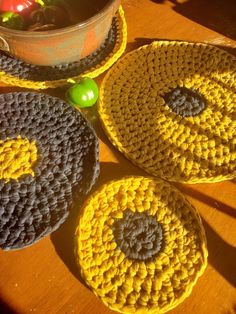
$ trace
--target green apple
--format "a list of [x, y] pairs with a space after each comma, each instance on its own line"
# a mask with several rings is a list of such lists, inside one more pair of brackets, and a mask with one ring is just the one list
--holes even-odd
[[93, 79], [86, 77], [82, 77], [77, 83], [73, 80], [68, 80], [69, 83], [72, 83], [71, 87], [68, 89], [66, 95], [69, 101], [72, 105], [77, 106], [81, 108], [89, 107], [93, 106], [96, 102], [98, 98], [99, 94], [99, 90], [97, 85], [95, 81]]

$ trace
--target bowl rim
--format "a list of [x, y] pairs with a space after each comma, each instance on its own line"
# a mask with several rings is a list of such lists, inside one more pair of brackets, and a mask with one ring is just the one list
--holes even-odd
[[[1, 26], [0, 27], [0, 36], [3, 35], [7, 36], [11, 35], [15, 37], [23, 37], [21, 36], [38, 38], [45, 37], [50, 37], [54, 35], [59, 35], [71, 32], [76, 30], [85, 28], [86, 27], [103, 18], [112, 7], [112, 5], [116, 3], [114, 2], [120, 3], [120, 0], [108, 0], [105, 5], [98, 13], [87, 19], [79, 23], [64, 27], [53, 30], [43, 31], [35, 31], [19, 30], [11, 29]], [[115, 12], [112, 13], [115, 14]]]

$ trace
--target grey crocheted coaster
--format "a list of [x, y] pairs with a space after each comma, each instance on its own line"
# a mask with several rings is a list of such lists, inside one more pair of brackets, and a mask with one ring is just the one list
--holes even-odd
[[205, 98], [200, 92], [195, 89], [191, 88], [191, 89], [184, 87], [177, 87], [172, 90], [168, 93], [164, 95], [164, 98], [167, 104], [173, 112], [184, 117], [194, 116], [199, 114], [206, 108], [207, 104], [207, 102]]
[[155, 217], [148, 214], [148, 212], [137, 212], [135, 213], [128, 209], [124, 210], [124, 216], [120, 219], [116, 219], [113, 224], [112, 228], [115, 240], [119, 249], [129, 258], [133, 260], [144, 261], [150, 261], [154, 260], [161, 250], [163, 243], [163, 233], [161, 225], [157, 221]]
[[104, 43], [93, 53], [87, 57], [77, 62], [65, 64], [54, 66], [40, 66], [32, 65], [20, 60], [16, 59], [9, 55], [4, 53], [5, 52], [0, 52], [0, 70], [8, 74], [21, 79], [25, 79], [35, 81], [49, 81], [53, 80], [66, 79], [75, 76], [77, 76], [94, 67], [106, 58], [113, 50], [116, 43], [117, 33], [117, 20], [115, 17], [113, 20], [112, 26]]
[[93, 129], [80, 112], [60, 99], [44, 94], [25, 92], [23, 93], [0, 94], [0, 140], [5, 142], [9, 139], [15, 139], [19, 136], [35, 142], [37, 149], [37, 160], [33, 168], [34, 177], [30, 174], [23, 175], [18, 179], [0, 180], [0, 247], [5, 250], [22, 248], [31, 244], [55, 230], [64, 222], [67, 217], [75, 195], [77, 199], [88, 193], [99, 175], [98, 150], [98, 140]]

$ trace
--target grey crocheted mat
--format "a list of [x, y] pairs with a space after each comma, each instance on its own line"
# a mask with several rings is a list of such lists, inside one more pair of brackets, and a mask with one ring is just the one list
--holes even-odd
[[0, 140], [5, 142], [9, 139], [15, 139], [19, 136], [35, 142], [37, 149], [37, 160], [33, 169], [35, 175], [25, 174], [18, 179], [0, 180], [0, 247], [5, 250], [22, 248], [31, 244], [55, 230], [64, 222], [68, 215], [74, 199], [78, 200], [88, 193], [94, 184], [99, 174], [98, 151], [98, 139], [89, 123], [80, 112], [60, 99], [43, 94], [27, 92], [23, 93], [0, 94]]
[[29, 64], [15, 58], [3, 52], [0, 52], [0, 70], [8, 74], [21, 79], [25, 79], [33, 81], [49, 81], [53, 80], [66, 79], [75, 76], [77, 76], [94, 67], [98, 65], [112, 52], [114, 48], [116, 43], [117, 33], [117, 20], [115, 17], [113, 20], [112, 26], [107, 37], [105, 41], [100, 48], [93, 53], [87, 57], [77, 62], [54, 66], [38, 66]]

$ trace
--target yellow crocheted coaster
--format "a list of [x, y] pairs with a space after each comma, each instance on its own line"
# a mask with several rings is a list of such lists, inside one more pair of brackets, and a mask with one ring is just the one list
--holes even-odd
[[[118, 60], [125, 50], [127, 41], [127, 27], [123, 9], [121, 5], [116, 15], [116, 41], [113, 49], [111, 53], [103, 59], [100, 63], [88, 70], [87, 70], [81, 74], [70, 77], [75, 80], [76, 80], [80, 77], [84, 76], [94, 78], [101, 74], [109, 68]], [[27, 88], [34, 89], [40, 89], [55, 88], [64, 86], [68, 84], [68, 78], [48, 80], [42, 81], [37, 80], [32, 80], [20, 78], [11, 74], [9, 74], [3, 71], [0, 71], [0, 81], [6, 84], [11, 85]]]
[[193, 43], [170, 41], [158, 41], [142, 47], [124, 56], [106, 75], [101, 85], [100, 94], [99, 113], [105, 130], [112, 143], [132, 162], [151, 174], [172, 181], [179, 181], [189, 183], [222, 181], [236, 177], [236, 58], [223, 50], [213, 46], [199, 43]]
[[199, 214], [177, 189], [165, 181], [142, 177], [128, 177], [121, 180], [111, 182], [104, 186], [87, 200], [81, 214], [75, 236], [75, 251], [77, 262], [81, 270], [82, 275], [95, 294], [110, 308], [122, 313], [163, 313], [175, 307], [189, 295], [198, 278], [202, 275], [207, 265], [207, 250], [205, 234]]

